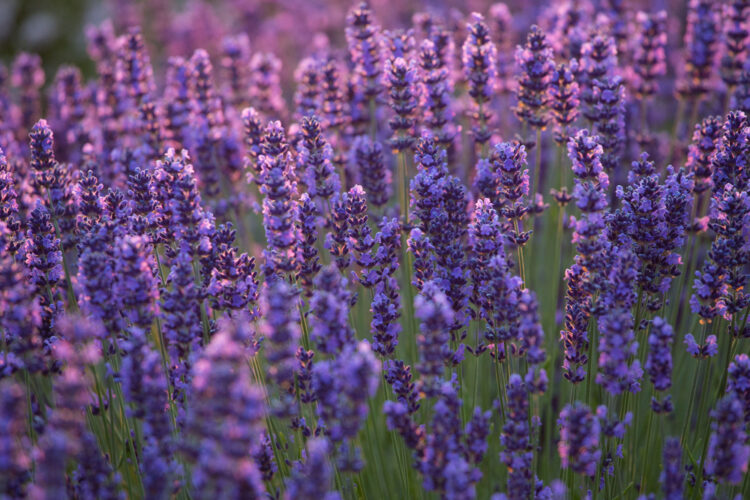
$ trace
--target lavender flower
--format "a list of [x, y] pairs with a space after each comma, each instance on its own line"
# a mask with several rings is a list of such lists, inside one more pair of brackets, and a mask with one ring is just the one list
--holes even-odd
[[45, 120], [41, 118], [34, 126], [29, 135], [29, 139], [30, 159], [29, 163], [34, 173], [34, 182], [40, 188], [48, 188], [54, 183], [54, 174], [57, 163], [54, 151], [54, 140], [52, 131]]
[[664, 391], [670, 388], [672, 384], [672, 357], [671, 352], [674, 334], [672, 328], [663, 318], [656, 316], [652, 321], [651, 330], [648, 339], [649, 352], [645, 366], [645, 370], [649, 375], [651, 381], [657, 391]]
[[263, 139], [263, 128], [260, 116], [256, 110], [252, 107], [243, 109], [241, 117], [244, 131], [244, 140], [246, 152], [244, 167], [247, 172], [248, 182], [252, 181], [259, 186], [263, 183], [262, 176], [262, 167], [259, 162], [259, 157], [264, 150]]
[[560, 332], [562, 342], [564, 347], [563, 376], [574, 384], [582, 382], [586, 376], [585, 366], [588, 362], [588, 350], [589, 346], [588, 327], [591, 311], [591, 297], [584, 285], [588, 281], [587, 270], [579, 264], [575, 264], [565, 271], [565, 278], [568, 284], [566, 293], [565, 312], [565, 329]]
[[472, 97], [477, 109], [472, 112], [473, 126], [472, 131], [475, 143], [482, 146], [490, 139], [490, 133], [487, 125], [492, 114], [484, 107], [490, 100], [495, 84], [495, 70], [496, 48], [490, 37], [490, 33], [482, 15], [477, 13], [472, 13], [472, 21], [468, 26], [468, 36], [463, 46], [462, 55], [465, 76], [469, 85], [468, 93]]
[[666, 58], [665, 51], [667, 40], [667, 32], [666, 28], [667, 18], [667, 12], [662, 10], [656, 13], [650, 14], [640, 10], [636, 15], [637, 30], [635, 48], [633, 59], [634, 87], [636, 96], [640, 99], [647, 99], [653, 96], [658, 90], [658, 84], [657, 79], [666, 73]]
[[317, 346], [320, 351], [327, 354], [335, 354], [354, 342], [354, 333], [348, 321], [348, 316], [351, 299], [350, 294], [346, 288], [346, 281], [335, 267], [323, 267], [315, 279], [313, 296], [310, 301], [310, 338]]
[[321, 267], [319, 260], [318, 251], [316, 247], [317, 235], [316, 221], [318, 210], [308, 193], [304, 193], [300, 198], [299, 207], [299, 217], [296, 224], [298, 233], [300, 234], [299, 265], [299, 270], [297, 274], [297, 279], [300, 284], [305, 290], [305, 295], [309, 297], [312, 295], [312, 291], [313, 279], [317, 274]]
[[331, 490], [333, 475], [329, 461], [329, 444], [325, 438], [315, 438], [308, 441], [303, 456], [305, 460], [295, 463], [291, 476], [286, 482], [286, 498], [290, 499], [311, 500], [336, 500], [340, 499], [339, 493]]
[[597, 80], [595, 95], [597, 99], [596, 110], [598, 119], [596, 123], [596, 130], [599, 136], [599, 141], [603, 149], [601, 160], [603, 166], [608, 173], [614, 171], [620, 163], [623, 145], [625, 141], [625, 88], [621, 77], [614, 77]]
[[716, 149], [718, 140], [721, 134], [723, 123], [720, 117], [715, 117], [711, 116], [706, 118], [700, 123], [695, 125], [695, 129], [692, 138], [692, 142], [689, 146], [686, 167], [689, 171], [693, 172], [695, 177], [695, 183], [694, 190], [697, 195], [711, 189], [713, 184], [711, 180], [712, 174], [712, 158]]
[[[335, 443], [354, 440], [367, 415], [367, 399], [376, 393], [378, 386], [381, 367], [371, 350], [369, 343], [363, 341], [358, 344], [349, 343], [343, 350], [341, 356], [329, 361], [317, 362], [314, 367], [312, 383], [318, 402], [317, 413], [329, 439]], [[345, 443], [339, 450], [340, 456], [344, 450], [349, 454], [340, 458], [344, 463], [342, 469], [356, 471], [362, 466]]]
[[280, 280], [273, 280], [266, 286], [265, 305], [263, 312], [265, 320], [264, 335], [267, 341], [265, 352], [268, 363], [267, 376], [275, 385], [278, 391], [276, 398], [272, 399], [271, 413], [280, 418], [294, 417], [298, 411], [294, 397], [296, 359], [295, 357], [301, 333], [296, 317], [295, 306], [297, 302], [297, 291], [289, 285]]
[[717, 45], [720, 35], [718, 10], [713, 3], [702, 0], [691, 0], [688, 5], [687, 18], [687, 26], [684, 39], [685, 51], [685, 73], [678, 85], [677, 91], [682, 96], [694, 99], [700, 99], [713, 88], [713, 73], [715, 68]]
[[718, 347], [717, 340], [715, 335], [709, 335], [706, 339], [705, 343], [699, 345], [692, 334], [686, 334], [685, 338], [683, 342], [686, 346], [687, 352], [692, 356], [698, 359], [703, 359], [715, 356], [718, 352]]
[[420, 292], [423, 288], [424, 284], [432, 279], [435, 271], [435, 264], [434, 249], [427, 236], [418, 228], [414, 228], [410, 233], [409, 239], [407, 241], [409, 251], [412, 253], [414, 260], [413, 266], [412, 283]]
[[443, 373], [446, 360], [451, 354], [449, 345], [450, 335], [450, 327], [453, 321], [453, 314], [452, 309], [446, 297], [438, 288], [434, 282], [425, 282], [421, 293], [415, 299], [415, 315], [420, 321], [420, 332], [417, 337], [420, 361], [417, 367], [420, 374], [419, 388], [428, 397], [434, 397], [439, 389], [440, 379]]
[[[262, 496], [265, 490], [260, 473], [251, 454], [258, 447], [266, 412], [261, 391], [251, 384], [250, 370], [235, 327], [225, 322], [195, 364], [187, 419], [185, 451], [190, 462], [194, 464], [192, 478], [196, 494], [220, 494]], [[225, 440], [231, 434], [232, 440]]]
[[392, 131], [391, 144], [394, 151], [400, 153], [411, 149], [414, 143], [414, 129], [416, 121], [414, 114], [417, 105], [415, 93], [416, 87], [416, 73], [413, 63], [407, 63], [403, 56], [387, 62], [386, 69], [391, 106], [395, 114], [388, 123]]
[[206, 289], [214, 308], [238, 311], [247, 310], [252, 318], [258, 315], [257, 305], [258, 297], [258, 282], [255, 262], [255, 258], [250, 256], [246, 253], [237, 254], [237, 249], [233, 246], [236, 234], [230, 223], [218, 227], [216, 231], [212, 245], [213, 249], [213, 263], [210, 276]]
[[719, 401], [711, 414], [711, 433], [705, 465], [705, 472], [719, 481], [731, 484], [737, 484], [741, 482], [746, 474], [750, 455], [750, 446], [746, 442], [746, 434], [744, 430], [744, 418], [742, 404], [732, 392]]
[[550, 83], [548, 88], [549, 98], [549, 107], [557, 127], [555, 137], [555, 141], [560, 145], [567, 143], [569, 136], [568, 127], [577, 120], [579, 112], [579, 85], [576, 80], [575, 76], [578, 71], [578, 62], [574, 59], [568, 64], [562, 63], [556, 66], [551, 75]]
[[295, 79], [297, 83], [297, 87], [294, 98], [296, 106], [296, 114], [298, 118], [309, 116], [318, 115], [321, 107], [320, 97], [321, 89], [321, 70], [319, 61], [312, 58], [304, 58], [299, 64], [295, 71]]
[[249, 86], [249, 77], [250, 45], [249, 38], [246, 33], [238, 33], [240, 34], [225, 37], [222, 41], [222, 55], [221, 64], [225, 74], [228, 88], [228, 92], [230, 96], [229, 101], [236, 110], [243, 109], [247, 104], [246, 90]]
[[39, 55], [22, 52], [14, 59], [11, 72], [11, 79], [13, 86], [19, 89], [20, 93], [20, 109], [21, 115], [19, 124], [24, 131], [29, 129], [38, 118], [41, 111], [40, 94], [40, 90], [46, 81], [41, 59]]
[[488, 301], [489, 297], [482, 297], [481, 292], [482, 287], [486, 285], [492, 277], [492, 270], [489, 266], [490, 261], [495, 255], [505, 256], [503, 245], [504, 240], [501, 226], [496, 212], [490, 200], [486, 198], [478, 199], [475, 206], [472, 221], [469, 226], [469, 240], [472, 251], [470, 263], [470, 270], [473, 286], [472, 302], [479, 307], [489, 307]]
[[663, 469], [660, 475], [660, 480], [665, 500], [679, 500], [683, 498], [683, 492], [685, 476], [682, 470], [681, 464], [682, 460], [682, 450], [678, 438], [668, 437], [664, 443], [662, 454], [663, 458]]
[[376, 207], [381, 207], [387, 203], [392, 194], [392, 174], [383, 156], [383, 152], [381, 144], [376, 141], [372, 141], [368, 136], [360, 136], [355, 139], [353, 146], [353, 160], [358, 170], [362, 180], [362, 186], [366, 191], [368, 200]]
[[455, 132], [452, 126], [453, 113], [451, 109], [451, 98], [452, 88], [444, 61], [440, 58], [439, 49], [432, 40], [424, 40], [420, 46], [419, 55], [419, 64], [421, 71], [421, 99], [420, 103], [426, 112], [423, 122], [443, 148], [447, 150], [452, 147]]
[[569, 469], [592, 478], [596, 471], [597, 464], [601, 456], [601, 452], [598, 448], [600, 430], [599, 421], [583, 403], [576, 402], [571, 405], [567, 405], [561, 412], [558, 422], [560, 426], [560, 441], [558, 445], [558, 449], [562, 462], [563, 468]]
[[349, 193], [343, 193], [341, 194], [334, 194], [331, 200], [330, 215], [329, 222], [331, 226], [331, 230], [326, 236], [325, 245], [326, 249], [330, 252], [335, 261], [336, 266], [341, 272], [345, 272], [351, 262], [351, 257], [349, 254], [351, 243], [349, 239], [349, 214], [347, 209]]
[[746, 22], [748, 5], [744, 0], [737, 0], [723, 6], [722, 16], [725, 53], [721, 61], [721, 78], [729, 88], [729, 91], [741, 81], [743, 70], [743, 65], [746, 60], [748, 31]]
[[750, 422], [750, 357], [746, 354], [740, 354], [735, 356], [733, 361], [729, 365], [728, 369], [727, 392], [732, 392], [741, 403], [743, 408], [744, 417], [746, 424]]
[[548, 90], [554, 69], [553, 52], [542, 29], [533, 24], [528, 34], [525, 45], [516, 49], [516, 62], [520, 72], [517, 93], [518, 104], [514, 111], [517, 117], [531, 127], [537, 129], [543, 129], [548, 121]]
[[638, 359], [631, 362], [631, 358], [637, 354], [638, 343], [635, 339], [633, 319], [631, 311], [635, 301], [635, 295], [633, 291], [633, 282], [636, 272], [636, 262], [631, 252], [615, 247], [612, 251], [613, 262], [609, 273], [607, 285], [600, 303], [605, 311], [598, 319], [599, 336], [599, 371], [595, 380], [609, 392], [616, 395], [623, 391], [638, 392], [640, 388], [639, 382], [642, 372]]
[[[373, 14], [366, 2], [362, 2], [348, 13], [347, 20], [346, 36], [351, 58], [354, 63], [354, 74], [357, 79], [356, 84], [367, 100], [374, 100], [383, 90], [380, 40], [381, 36], [380, 27], [374, 24]], [[376, 118], [371, 115], [371, 119]]]
[[523, 232], [522, 220], [529, 211], [525, 199], [529, 193], [529, 176], [528, 172], [525, 147], [516, 141], [512, 143], [501, 143], [494, 146], [489, 158], [492, 169], [498, 177], [500, 199], [495, 205], [501, 215], [507, 219], [510, 233], [508, 237], [511, 243], [517, 246], [524, 246], [530, 236], [530, 232]]
[[30, 441], [26, 435], [27, 418], [25, 414], [26, 402], [25, 392], [21, 386], [12, 380], [3, 380], [0, 391], [0, 418], [6, 429], [8, 430], [0, 441], [0, 451], [3, 457], [3, 466], [0, 475], [0, 482], [3, 494], [9, 497], [23, 497], [26, 489], [26, 482], [31, 473], [32, 459], [29, 452], [31, 445]]
[[302, 119], [301, 128], [303, 137], [299, 149], [298, 163], [300, 171], [304, 173], [304, 178], [311, 198], [318, 198], [326, 204], [333, 194], [340, 190], [340, 178], [332, 163], [333, 155], [333, 150], [324, 137], [320, 122], [314, 117], [306, 116]]
[[250, 105], [256, 109], [265, 119], [282, 118], [284, 107], [280, 84], [280, 72], [283, 64], [274, 54], [265, 52], [256, 52], [250, 60], [249, 71], [250, 78], [249, 93]]
[[506, 388], [508, 400], [507, 418], [500, 435], [500, 442], [504, 449], [500, 454], [500, 460], [508, 467], [508, 498], [512, 500], [528, 498], [531, 493], [532, 483], [532, 473], [533, 447], [529, 425], [529, 410], [528, 391], [521, 377], [517, 374], [512, 374]]
[[157, 303], [159, 296], [157, 282], [154, 274], [155, 266], [151, 246], [147, 236], [127, 235], [116, 239], [114, 247], [114, 267], [117, 304], [131, 325], [145, 331], [150, 331], [151, 325], [157, 313]]
[[[294, 223], [298, 211], [297, 200], [297, 187], [292, 163], [284, 141], [284, 134], [280, 122], [270, 122], [266, 129], [264, 152], [259, 158], [262, 170], [263, 184], [260, 191], [265, 195], [263, 202], [264, 227], [269, 247], [264, 251], [265, 263], [264, 273], [268, 275], [277, 274], [281, 275], [295, 272], [298, 264], [294, 255], [295, 247], [299, 239]], [[278, 143], [278, 147], [271, 146]]]

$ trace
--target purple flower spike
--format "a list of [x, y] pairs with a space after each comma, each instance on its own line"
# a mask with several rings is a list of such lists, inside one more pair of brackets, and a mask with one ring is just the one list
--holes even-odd
[[674, 334], [671, 326], [667, 323], [661, 317], [657, 316], [652, 321], [651, 331], [648, 340], [649, 351], [645, 367], [646, 372], [648, 373], [651, 381], [657, 391], [664, 391], [670, 388], [672, 384], [672, 357], [671, 352]]
[[750, 454], [750, 445], [747, 444], [742, 403], [733, 392], [720, 400], [711, 414], [711, 433], [705, 465], [706, 472], [720, 482], [725, 482], [731, 484], [739, 484], [746, 476]]
[[419, 389], [428, 397], [433, 397], [437, 395], [446, 360], [451, 356], [449, 344], [450, 336], [450, 326], [453, 321], [453, 314], [451, 306], [446, 297], [438, 288], [434, 282], [425, 282], [421, 294], [415, 298], [415, 315], [420, 321], [420, 332], [416, 339], [420, 352], [420, 361], [417, 367], [420, 374]]
[[310, 338], [324, 354], [335, 354], [354, 342], [354, 333], [349, 323], [349, 311], [351, 300], [350, 294], [346, 288], [346, 281], [335, 267], [324, 267], [315, 279], [313, 296], [310, 301]]
[[520, 70], [517, 92], [518, 104], [514, 111], [519, 119], [527, 123], [530, 127], [538, 129], [544, 128], [548, 122], [548, 89], [554, 68], [553, 52], [542, 29], [534, 24], [530, 29], [524, 46], [519, 46], [516, 51], [516, 62]]
[[532, 475], [533, 447], [529, 425], [529, 400], [528, 391], [520, 375], [512, 374], [506, 388], [508, 400], [507, 418], [500, 435], [500, 442], [504, 449], [500, 454], [500, 460], [508, 467], [508, 500], [520, 500], [530, 497], [532, 486]]
[[273, 383], [277, 392], [271, 400], [271, 414], [280, 418], [294, 417], [299, 412], [295, 398], [295, 373], [297, 365], [296, 354], [301, 335], [301, 331], [297, 318], [298, 291], [282, 280], [274, 279], [269, 282], [266, 287], [263, 314], [265, 321], [263, 333], [266, 340], [265, 353], [268, 363], [267, 376]]
[[587, 406], [578, 401], [571, 405], [567, 405], [561, 412], [558, 422], [560, 426], [560, 441], [558, 445], [558, 449], [564, 469], [570, 468], [575, 472], [591, 477], [595, 475], [598, 462], [602, 454], [599, 449], [600, 426], [598, 420]]
[[416, 120], [414, 114], [417, 105], [416, 100], [416, 71], [413, 65], [413, 60], [409, 63], [402, 57], [398, 57], [394, 60], [387, 62], [386, 69], [390, 100], [395, 116], [388, 122], [392, 131], [391, 144], [393, 150], [399, 153], [407, 151], [413, 147], [415, 140], [414, 136]]
[[471, 21], [468, 25], [468, 36], [463, 46], [462, 57], [464, 73], [469, 85], [468, 93], [472, 98], [476, 107], [472, 112], [473, 126], [472, 131], [475, 143], [480, 146], [484, 145], [489, 139], [491, 134], [488, 125], [491, 115], [487, 105], [491, 98], [495, 85], [495, 71], [496, 49], [495, 45], [491, 39], [489, 29], [485, 23], [482, 14], [472, 13]]
[[680, 500], [684, 498], [683, 495], [685, 475], [682, 469], [682, 449], [678, 438], [672, 437], [668, 437], [664, 443], [662, 454], [663, 460], [663, 469], [660, 475], [660, 480], [665, 500]]
[[636, 14], [637, 31], [636, 36], [636, 47], [634, 55], [633, 71], [634, 75], [633, 82], [636, 96], [641, 99], [648, 99], [658, 91], [658, 78], [666, 74], [666, 56], [665, 51], [667, 40], [667, 12], [663, 10], [653, 14], [640, 11]]

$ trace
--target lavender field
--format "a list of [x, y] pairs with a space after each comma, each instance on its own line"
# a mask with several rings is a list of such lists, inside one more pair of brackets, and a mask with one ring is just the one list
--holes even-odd
[[90, 57], [85, 65], [59, 65], [30, 51], [0, 49], [0, 197], [0, 499], [283, 499], [288, 500], [415, 499], [561, 500], [566, 499], [750, 499], [750, 291], [750, 0], [558, 0], [551, 2], [347, 2], [113, 0], [102, 10], [109, 18], [70, 35]]

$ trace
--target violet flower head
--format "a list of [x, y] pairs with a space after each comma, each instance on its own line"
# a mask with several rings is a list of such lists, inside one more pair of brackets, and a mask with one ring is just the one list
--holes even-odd
[[322, 101], [320, 114], [327, 130], [336, 130], [343, 125], [345, 121], [344, 110], [344, 97], [341, 85], [341, 79], [337, 61], [330, 57], [324, 64], [322, 68], [322, 79], [321, 83]]
[[328, 441], [320, 436], [307, 441], [305, 449], [302, 453], [303, 460], [294, 464], [291, 475], [286, 481], [286, 490], [287, 498], [311, 500], [315, 499], [324, 500], [340, 500], [340, 494], [332, 489], [334, 476], [329, 459], [331, 451]]
[[40, 119], [34, 126], [29, 134], [30, 166], [34, 174], [34, 182], [41, 188], [45, 188], [49, 189], [54, 182], [55, 169], [57, 165], [54, 149], [54, 142], [53, 133], [46, 120]]
[[218, 227], [214, 235], [212, 243], [212, 256], [213, 262], [206, 291], [211, 299], [213, 308], [237, 311], [247, 310], [252, 318], [257, 317], [258, 283], [255, 258], [250, 256], [246, 253], [239, 254], [234, 245], [236, 237], [236, 232], [232, 227], [230, 222]]
[[438, 49], [432, 40], [423, 40], [419, 50], [419, 63], [421, 79], [420, 104], [425, 114], [422, 120], [425, 126], [434, 136], [443, 148], [448, 149], [452, 147], [455, 131], [452, 124], [453, 116], [451, 105], [452, 88], [449, 77], [448, 71], [440, 57]]
[[157, 313], [157, 302], [159, 295], [151, 245], [147, 236], [125, 235], [115, 240], [114, 253], [114, 272], [116, 277], [115, 286], [117, 303], [127, 319], [132, 325], [145, 331], [150, 331], [151, 325]]
[[591, 297], [584, 284], [588, 281], [587, 270], [579, 264], [574, 264], [564, 272], [567, 285], [565, 307], [565, 329], [560, 332], [564, 349], [563, 376], [573, 384], [581, 383], [586, 377], [585, 367], [588, 362], [588, 350], [589, 346], [588, 329], [589, 320], [591, 315]]
[[599, 448], [600, 426], [599, 421], [585, 404], [576, 402], [571, 405], [567, 405], [561, 412], [558, 422], [560, 426], [560, 440], [558, 444], [558, 449], [564, 469], [570, 468], [575, 472], [591, 477], [595, 475], [598, 462], [601, 456]]
[[640, 99], [647, 99], [653, 96], [658, 90], [658, 79], [666, 73], [666, 55], [665, 51], [667, 42], [667, 12], [662, 10], [652, 14], [640, 11], [636, 15], [636, 23], [637, 27], [635, 49], [633, 56], [633, 83], [636, 96]]
[[0, 440], [0, 449], [3, 459], [3, 466], [0, 475], [0, 482], [3, 486], [2, 494], [10, 496], [15, 495], [23, 498], [26, 488], [25, 483], [31, 472], [32, 458], [29, 452], [31, 445], [30, 441], [26, 435], [27, 417], [25, 409], [27, 405], [25, 392], [19, 384], [11, 380], [4, 380], [0, 386], [0, 420], [7, 430]]
[[298, 300], [298, 292], [290, 285], [279, 279], [274, 279], [266, 284], [263, 314], [265, 321], [263, 332], [266, 341], [265, 348], [265, 355], [268, 362], [267, 373], [267, 378], [273, 382], [276, 393], [272, 393], [270, 413], [280, 418], [294, 417], [298, 411], [294, 393], [295, 385], [295, 373], [297, 365], [296, 354], [301, 336], [301, 332], [297, 317], [296, 307]]
[[310, 303], [310, 338], [323, 353], [330, 354], [335, 354], [354, 342], [354, 333], [349, 323], [349, 310], [352, 298], [346, 287], [347, 281], [339, 272], [336, 267], [327, 266], [321, 269], [314, 282], [314, 291]]
[[386, 204], [392, 195], [392, 174], [389, 167], [386, 163], [380, 142], [371, 140], [368, 136], [359, 136], [354, 140], [353, 149], [353, 158], [362, 179], [362, 185], [366, 191], [368, 200], [378, 208]]
[[21, 119], [20, 124], [24, 132], [30, 128], [35, 120], [39, 119], [41, 110], [40, 91], [45, 82], [45, 75], [42, 65], [42, 61], [39, 55], [22, 52], [14, 59], [11, 71], [11, 82], [20, 92], [20, 97]]
[[261, 190], [265, 197], [263, 201], [263, 217], [268, 246], [264, 251], [265, 263], [264, 271], [266, 275], [278, 274], [283, 275], [295, 272], [298, 266], [294, 248], [300, 239], [294, 224], [298, 211], [297, 200], [297, 186], [292, 162], [285, 143], [283, 130], [279, 121], [269, 122], [266, 130], [264, 152], [259, 158], [262, 170], [263, 183]]
[[266, 119], [278, 119], [284, 116], [285, 105], [282, 96], [280, 81], [280, 74], [282, 67], [282, 63], [273, 53], [257, 52], [251, 57], [249, 70], [250, 78], [249, 94], [250, 104]]
[[386, 73], [391, 107], [395, 115], [388, 121], [392, 134], [390, 141], [392, 149], [398, 153], [408, 151], [413, 147], [415, 140], [414, 136], [416, 119], [415, 110], [417, 106], [416, 97], [416, 80], [417, 76], [413, 61], [407, 62], [402, 56], [386, 63]]
[[518, 305], [519, 312], [518, 337], [521, 342], [521, 352], [526, 358], [529, 368], [542, 364], [546, 359], [546, 354], [544, 348], [544, 332], [542, 328], [538, 307], [538, 302], [534, 291], [523, 290], [520, 295]]
[[[375, 394], [379, 385], [381, 365], [365, 340], [357, 344], [353, 343], [348, 344], [337, 358], [316, 363], [313, 368], [312, 385], [317, 397], [317, 412], [322, 424], [325, 428], [325, 433], [332, 442], [339, 443], [354, 440], [367, 416], [368, 410], [367, 400]], [[345, 470], [358, 470], [361, 466], [353, 456], [339, 458], [345, 462]], [[348, 450], [345, 444], [340, 450]]]
[[298, 119], [306, 116], [314, 116], [319, 115], [321, 106], [321, 79], [322, 75], [319, 61], [313, 58], [307, 58], [301, 60], [295, 71], [295, 79], [297, 86], [294, 97], [296, 109], [296, 116]]
[[733, 111], [728, 114], [724, 123], [722, 133], [716, 145], [716, 150], [711, 164], [714, 189], [720, 193], [727, 183], [731, 183], [739, 191], [746, 190], [750, 184], [750, 168], [747, 164], [746, 158], [750, 147], [748, 143], [750, 136], [750, 123], [745, 113], [738, 111]]
[[513, 24], [512, 15], [508, 7], [505, 3], [499, 2], [490, 6], [488, 18], [489, 17], [490, 30], [496, 48], [495, 71], [496, 75], [495, 82], [495, 92], [503, 95], [511, 92], [513, 88], [512, 76], [514, 68], [513, 51], [513, 39], [515, 34]]
[[508, 482], [507, 486], [508, 498], [512, 500], [518, 500], [528, 498], [532, 489], [532, 478], [533, 446], [529, 421], [529, 400], [528, 391], [520, 375], [514, 373], [510, 377], [509, 382], [506, 387], [508, 402], [506, 421], [502, 428], [500, 439], [503, 450], [500, 454], [500, 460], [508, 467]]
[[348, 13], [347, 20], [346, 36], [351, 59], [354, 64], [354, 74], [358, 80], [357, 84], [364, 95], [368, 100], [374, 99], [383, 91], [381, 53], [381, 36], [380, 27], [376, 25], [372, 11], [366, 2], [362, 2]]
[[688, 4], [686, 30], [684, 39], [685, 51], [685, 63], [684, 74], [678, 84], [677, 91], [681, 96], [692, 99], [698, 99], [714, 88], [715, 78], [717, 47], [721, 34], [720, 20], [717, 6], [714, 2], [703, 0], [691, 0]]
[[165, 131], [169, 146], [178, 150], [188, 146], [189, 130], [191, 123], [192, 90], [190, 84], [192, 70], [190, 62], [181, 57], [170, 57], [167, 62], [166, 83], [164, 91], [164, 96], [167, 101], [165, 105]]
[[579, 85], [575, 76], [578, 71], [578, 63], [574, 58], [569, 64], [563, 63], [557, 65], [552, 73], [548, 90], [550, 111], [557, 127], [554, 140], [560, 145], [566, 144], [569, 138], [569, 126], [577, 120], [579, 113]]
[[683, 341], [686, 347], [686, 351], [692, 356], [697, 359], [704, 359], [715, 356], [718, 352], [718, 347], [717, 340], [715, 335], [709, 335], [703, 344], [698, 344], [692, 334], [687, 333]]
[[127, 90], [129, 96], [133, 98], [135, 109], [139, 108], [145, 99], [149, 98], [154, 91], [153, 72], [148, 54], [146, 50], [144, 41], [139, 28], [132, 28], [124, 37], [118, 58], [120, 77]]
[[298, 251], [299, 269], [296, 277], [298, 282], [303, 288], [307, 297], [312, 296], [313, 279], [317, 274], [321, 267], [316, 241], [318, 236], [316, 220], [319, 212], [317, 207], [307, 192], [300, 196], [299, 205], [298, 221], [295, 223], [300, 236], [300, 243]]
[[412, 285], [421, 291], [425, 282], [432, 280], [435, 270], [435, 261], [434, 250], [428, 236], [423, 233], [420, 228], [413, 228], [407, 241], [408, 247], [414, 259], [412, 277]]
[[447, 357], [451, 355], [449, 344], [450, 338], [450, 327], [453, 321], [453, 312], [447, 297], [442, 293], [434, 282], [426, 282], [423, 286], [422, 292], [414, 298], [415, 315], [420, 321], [420, 332], [417, 337], [417, 342], [420, 360], [417, 366], [420, 376], [419, 384], [420, 392], [425, 393], [427, 397], [437, 396]]
[[324, 136], [320, 121], [315, 116], [304, 116], [301, 122], [302, 140], [298, 148], [298, 166], [300, 171], [304, 172], [303, 176], [311, 198], [317, 198], [324, 202], [330, 199], [332, 195], [340, 190], [341, 182], [338, 174], [332, 162], [334, 153], [332, 148]]
[[548, 90], [554, 69], [553, 51], [543, 30], [534, 24], [530, 29], [524, 46], [519, 46], [516, 50], [516, 60], [520, 73], [517, 91], [518, 104], [514, 110], [517, 117], [531, 127], [537, 129], [543, 129], [548, 122], [548, 104], [549, 99]]
[[244, 167], [247, 172], [248, 182], [252, 181], [259, 186], [262, 184], [262, 167], [258, 160], [264, 148], [263, 142], [264, 138], [264, 131], [260, 115], [255, 108], [250, 107], [243, 109], [241, 116], [244, 132], [244, 141], [246, 153]]
[[494, 146], [488, 158], [492, 168], [498, 177], [499, 185], [499, 201], [496, 205], [500, 214], [504, 216], [508, 222], [509, 240], [513, 245], [524, 246], [530, 236], [530, 232], [523, 231], [522, 220], [529, 210], [526, 200], [529, 194], [529, 172], [527, 168], [527, 156], [525, 146], [517, 142], [503, 142]]
[[695, 179], [695, 183], [694, 190], [697, 195], [711, 189], [713, 185], [711, 179], [713, 170], [712, 161], [713, 156], [723, 129], [723, 122], [721, 118], [717, 116], [708, 116], [700, 123], [695, 125], [691, 143], [688, 148], [688, 155], [685, 167], [690, 171], [694, 173]]
[[471, 21], [468, 25], [468, 35], [462, 49], [462, 57], [464, 73], [469, 86], [468, 92], [477, 107], [472, 112], [473, 126], [472, 131], [475, 143], [481, 146], [489, 140], [491, 134], [487, 125], [492, 114], [486, 108], [486, 104], [490, 101], [495, 85], [495, 71], [496, 47], [490, 36], [490, 32], [481, 14], [474, 12], [471, 16]]
[[622, 78], [618, 76], [597, 80], [595, 87], [595, 94], [597, 99], [596, 110], [598, 119], [596, 123], [596, 131], [603, 149], [601, 160], [603, 166], [608, 173], [613, 171], [619, 166], [625, 139], [625, 87]]
[[636, 392], [640, 390], [641, 367], [637, 359], [633, 360], [638, 350], [638, 343], [635, 339], [633, 316], [631, 312], [635, 299], [633, 284], [636, 273], [636, 260], [629, 250], [616, 248], [612, 250], [614, 261], [611, 266], [603, 296], [600, 300], [604, 313], [598, 317], [599, 339], [599, 371], [596, 378], [597, 383], [603, 385], [607, 391], [614, 395], [625, 391]]
[[741, 81], [744, 70], [743, 66], [747, 59], [747, 44], [749, 35], [747, 22], [749, 5], [745, 0], [730, 1], [723, 8], [722, 14], [723, 30], [724, 54], [721, 60], [721, 78], [730, 89], [739, 84]]
[[[250, 382], [252, 380], [244, 349], [235, 335], [231, 326], [227, 325], [219, 330], [196, 363], [194, 367], [185, 433], [186, 439], [185, 451], [189, 462], [193, 464], [192, 481], [197, 495], [229, 494], [233, 496], [244, 495], [259, 497], [265, 492], [260, 473], [252, 455], [259, 445], [266, 410], [262, 392]], [[226, 436], [233, 436], [227, 441]]]
[[349, 253], [352, 246], [349, 236], [349, 214], [347, 209], [348, 203], [348, 193], [335, 193], [331, 199], [329, 222], [331, 226], [331, 231], [326, 235], [325, 246], [333, 258], [336, 266], [343, 274], [351, 263], [351, 257]]
[[660, 480], [665, 500], [681, 500], [683, 498], [685, 475], [682, 468], [682, 449], [678, 438], [673, 437], [669, 437], [665, 439], [662, 452], [663, 464], [663, 469], [660, 475]]
[[744, 427], [744, 417], [742, 404], [733, 392], [719, 400], [711, 414], [711, 434], [705, 464], [706, 473], [712, 476], [720, 482], [725, 482], [731, 484], [739, 484], [744, 478], [747, 473], [750, 454], [750, 447], [747, 443], [747, 437]]
[[672, 328], [663, 318], [656, 316], [652, 321], [651, 330], [648, 339], [648, 345], [649, 349], [645, 369], [648, 374], [652, 383], [657, 391], [664, 391], [670, 388], [672, 384], [672, 357], [671, 353], [674, 336]]
[[743, 408], [745, 422], [750, 424], [750, 357], [744, 353], [735, 356], [733, 361], [729, 365], [728, 370], [727, 391], [735, 394], [737, 399], [740, 401]]
[[472, 220], [469, 226], [469, 241], [472, 252], [469, 266], [473, 284], [472, 302], [478, 306], [489, 306], [487, 299], [481, 295], [481, 290], [491, 278], [493, 270], [489, 266], [489, 262], [494, 256], [499, 255], [504, 258], [505, 256], [503, 231], [497, 214], [490, 200], [486, 198], [480, 198], [476, 203], [473, 214]]
[[35, 286], [41, 295], [47, 295], [41, 292], [47, 289], [55, 289], [63, 279], [62, 254], [60, 247], [60, 241], [53, 226], [49, 212], [41, 202], [37, 201], [35, 208], [31, 212], [26, 224], [26, 238], [22, 250], [23, 259], [28, 270], [31, 284]]
[[224, 71], [225, 76], [230, 96], [229, 101], [234, 109], [239, 110], [244, 108], [247, 104], [246, 90], [249, 88], [249, 76], [250, 44], [248, 35], [245, 33], [238, 34], [225, 37], [222, 41], [222, 54], [221, 65]]

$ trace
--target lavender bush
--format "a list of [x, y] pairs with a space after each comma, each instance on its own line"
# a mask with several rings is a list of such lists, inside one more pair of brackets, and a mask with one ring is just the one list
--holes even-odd
[[750, 294], [746, 291], [750, 261], [750, 2], [664, 1], [665, 11], [641, 1], [471, 3], [473, 13], [452, 2], [359, 5], [149, 0], [111, 3], [112, 19], [85, 30], [94, 76], [65, 65], [46, 75], [40, 56], [21, 52], [0, 69], [0, 334], [0, 498], [227, 499], [481, 498], [504, 499], [750, 499]]

